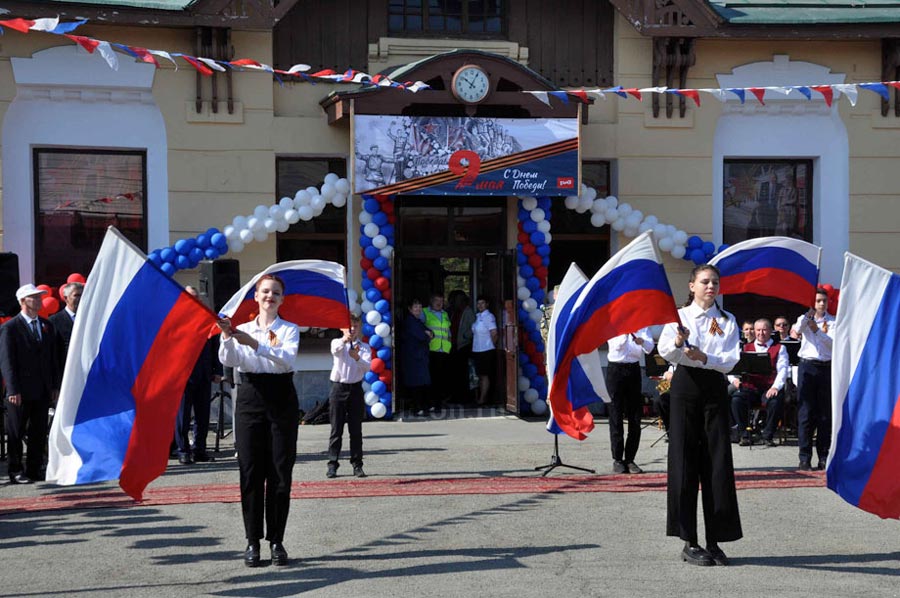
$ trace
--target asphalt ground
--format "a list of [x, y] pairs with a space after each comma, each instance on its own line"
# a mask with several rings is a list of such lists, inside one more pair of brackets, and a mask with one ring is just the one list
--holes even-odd
[[301, 427], [292, 506], [285, 543], [292, 559], [288, 567], [267, 566], [268, 549], [263, 545], [263, 568], [245, 569], [240, 558], [244, 544], [231, 437], [223, 439], [217, 461], [186, 466], [171, 460], [168, 472], [149, 487], [143, 504], [135, 504], [112, 483], [63, 488], [46, 484], [0, 485], [0, 596], [250, 596], [400, 597], [405, 596], [720, 596], [777, 597], [900, 596], [900, 524], [856, 510], [824, 487], [824, 474], [797, 472], [796, 444], [767, 448], [733, 446], [744, 539], [722, 546], [732, 559], [730, 567], [694, 567], [679, 561], [681, 541], [665, 536], [666, 441], [652, 423], [644, 430], [637, 460], [646, 474], [612, 476], [608, 429], [603, 419], [584, 443], [561, 437], [560, 454], [564, 463], [597, 469], [596, 476], [560, 467], [543, 479], [533, 468], [550, 462], [554, 439], [537, 423], [485, 411], [447, 412], [426, 418], [364, 424], [367, 479], [352, 478], [346, 461], [335, 480], [324, 479], [328, 426]]

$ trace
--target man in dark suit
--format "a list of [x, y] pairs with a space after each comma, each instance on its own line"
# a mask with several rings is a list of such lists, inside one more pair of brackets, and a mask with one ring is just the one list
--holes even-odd
[[49, 320], [53, 325], [56, 331], [58, 341], [59, 363], [59, 370], [61, 375], [63, 371], [67, 355], [75, 318], [83, 290], [84, 284], [77, 282], [73, 282], [63, 286], [63, 296], [65, 300], [65, 308], [57, 313], [50, 316]]
[[[26, 484], [41, 479], [44, 453], [47, 444], [48, 410], [57, 400], [60, 381], [56, 332], [49, 321], [38, 316], [44, 291], [29, 283], [19, 288], [16, 293], [21, 309], [20, 313], [0, 327], [0, 370], [6, 385], [8, 449], [8, 473], [12, 483]], [[27, 436], [27, 463], [23, 469], [23, 441]]]

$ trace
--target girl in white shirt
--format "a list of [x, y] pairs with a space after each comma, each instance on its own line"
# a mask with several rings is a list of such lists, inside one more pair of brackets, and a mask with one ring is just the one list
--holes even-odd
[[[670, 388], [671, 405], [668, 456], [668, 494], [667, 535], [680, 537], [686, 542], [680, 558], [692, 565], [728, 565], [728, 559], [717, 543], [741, 539], [742, 532], [737, 503], [730, 439], [730, 407], [725, 376], [739, 360], [739, 329], [733, 315], [719, 308], [716, 302], [719, 286], [719, 271], [712, 265], [700, 265], [692, 271], [689, 284], [690, 294], [688, 302], [679, 310], [680, 322], [667, 325], [661, 334], [658, 346], [659, 353], [670, 363], [677, 364]], [[699, 546], [697, 535], [697, 503], [698, 487], [702, 488], [706, 543], [706, 550]]]
[[479, 377], [479, 396], [477, 401], [479, 405], [485, 404], [491, 385], [491, 378], [496, 370], [496, 345], [498, 338], [496, 319], [489, 309], [489, 300], [484, 296], [477, 298], [476, 307], [477, 312], [475, 321], [472, 325], [473, 338], [472, 349], [472, 357], [474, 361], [476, 372]]

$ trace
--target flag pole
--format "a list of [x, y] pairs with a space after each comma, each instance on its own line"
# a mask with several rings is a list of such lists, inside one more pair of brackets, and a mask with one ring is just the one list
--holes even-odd
[[563, 467], [593, 474], [597, 472], [592, 469], [566, 464], [563, 462], [559, 454], [559, 434], [553, 434], [554, 438], [554, 452], [551, 456], [551, 460], [549, 464], [540, 466], [534, 468], [535, 471], [543, 471], [540, 477], [545, 477], [557, 467]]

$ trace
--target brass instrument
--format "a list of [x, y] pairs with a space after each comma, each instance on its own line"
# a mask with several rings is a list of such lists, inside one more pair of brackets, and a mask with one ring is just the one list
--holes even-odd
[[671, 381], [665, 378], [661, 378], [657, 383], [656, 390], [661, 394], [669, 392], [671, 385]]

